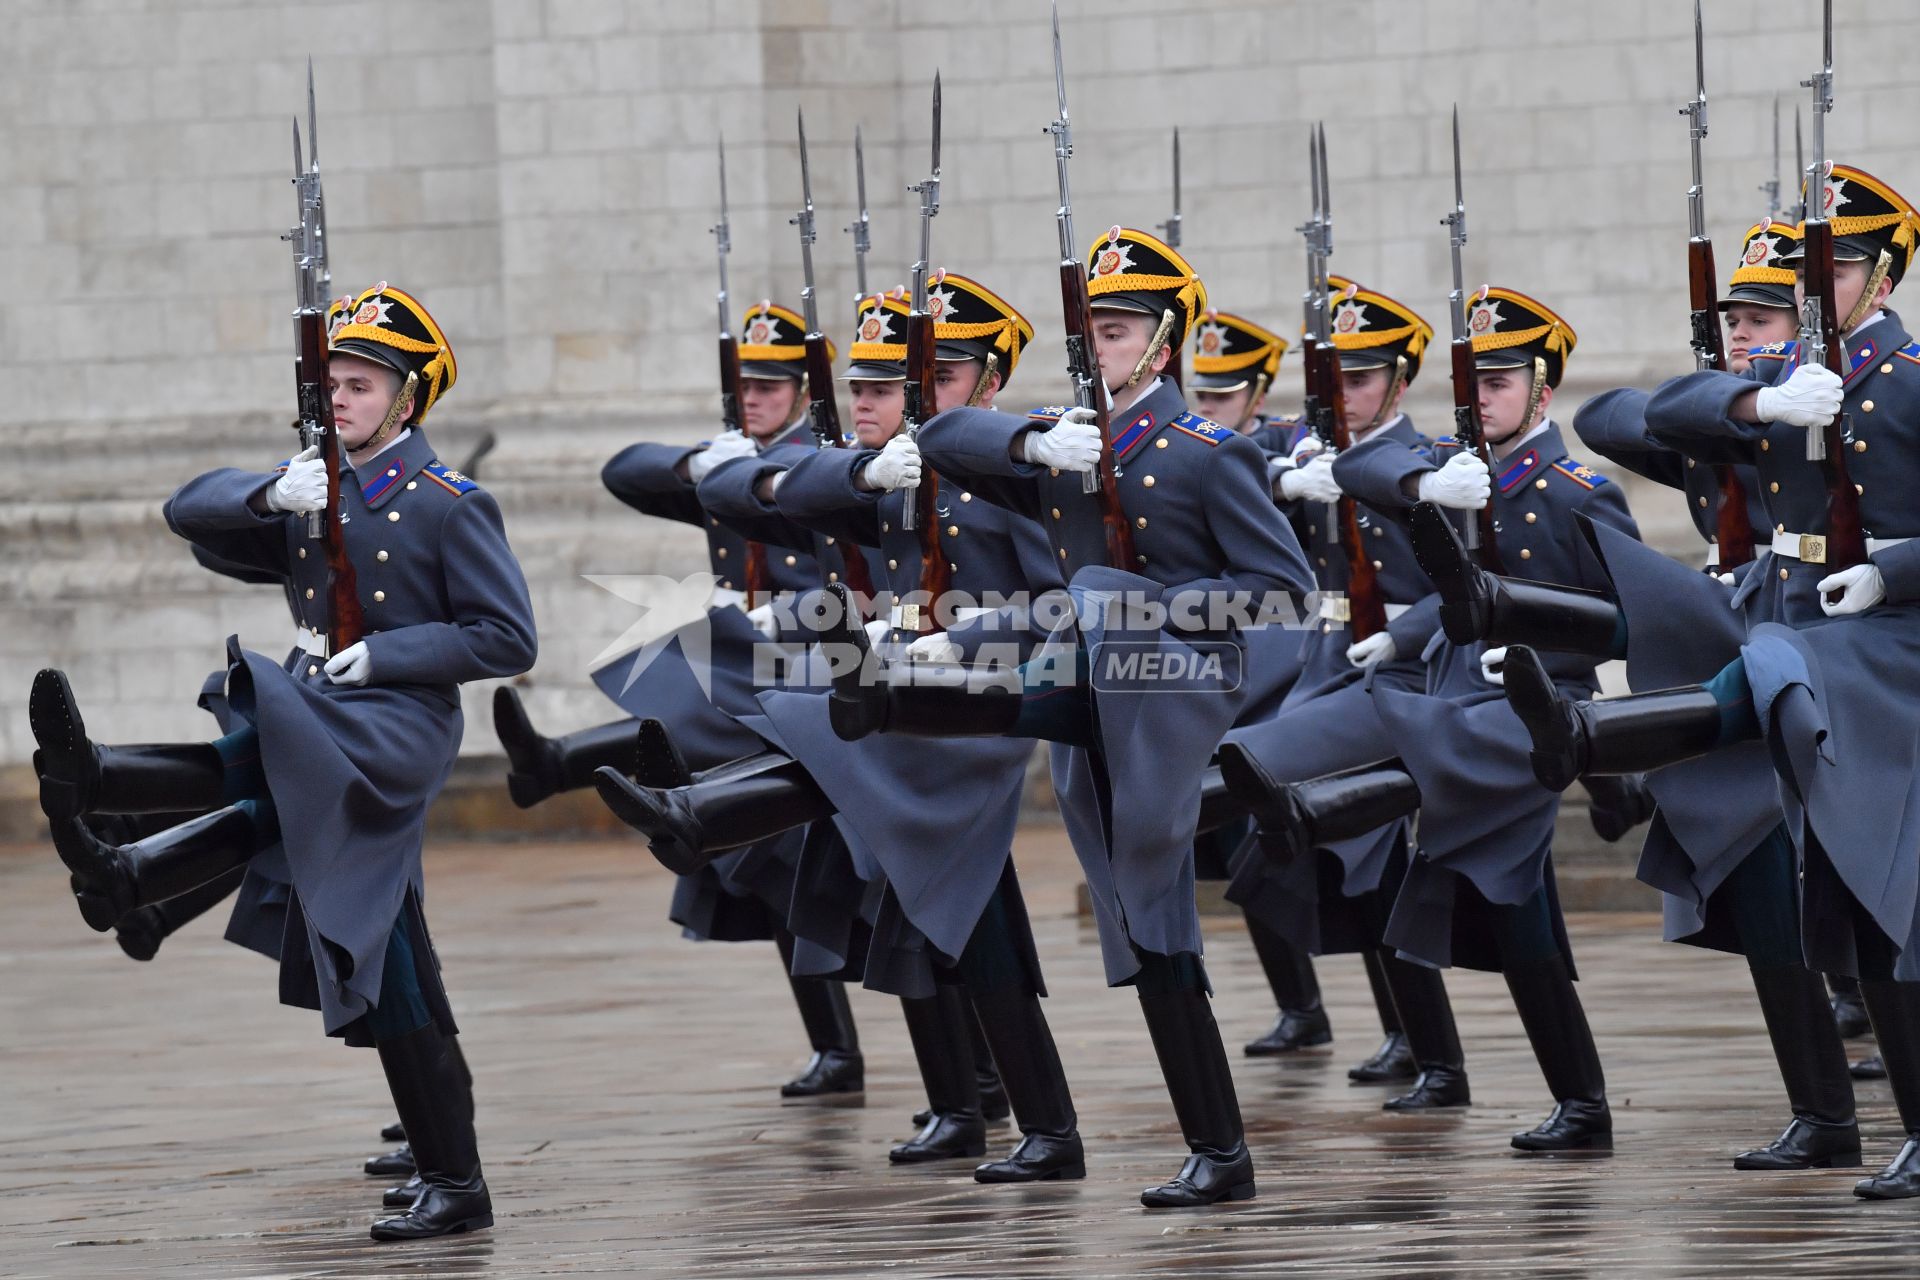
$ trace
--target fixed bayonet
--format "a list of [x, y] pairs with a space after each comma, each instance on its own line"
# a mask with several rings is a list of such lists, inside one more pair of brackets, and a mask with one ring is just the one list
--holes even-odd
[[[1832, 109], [1833, 60], [1832, 0], [1823, 0], [1823, 60], [1821, 70], [1800, 83], [1811, 91], [1812, 136], [1810, 161], [1803, 172], [1803, 213], [1806, 268], [1800, 339], [1802, 364], [1835, 366], [1839, 355], [1831, 348], [1842, 339], [1837, 314], [1832, 314], [1832, 235], [1826, 196], [1826, 183], [1830, 167], [1826, 157], [1825, 122]], [[1807, 433], [1806, 458], [1823, 462], [1828, 456], [1826, 431], [1811, 428]]]
[[729, 296], [727, 261], [731, 248], [724, 145], [724, 136], [718, 142], [720, 221], [709, 229], [715, 238], [718, 262], [719, 285], [717, 295], [717, 316], [719, 332], [723, 335], [730, 333]]
[[[928, 277], [930, 268], [932, 219], [938, 214], [941, 167], [942, 78], [937, 70], [932, 95], [930, 161], [928, 177], [907, 189], [920, 197], [920, 226], [919, 255], [911, 269], [910, 313], [908, 323], [908, 360], [904, 433], [913, 438], [920, 427], [934, 413], [934, 323], [928, 309]], [[903, 486], [902, 527], [912, 530], [918, 526], [918, 486]]]
[[[1804, 178], [1806, 170], [1802, 127], [1803, 117], [1800, 107], [1796, 104], [1795, 127], [1795, 168]], [[1795, 216], [1795, 222], [1803, 222], [1807, 214], [1807, 202], [1805, 198], [1805, 189], [1803, 184]]]
[[1182, 241], [1182, 212], [1180, 131], [1176, 127], [1173, 132], [1172, 145], [1172, 211], [1169, 219], [1159, 225], [1165, 234], [1163, 238], [1170, 248], [1180, 249]]
[[1704, 210], [1703, 141], [1708, 134], [1707, 97], [1704, 76], [1704, 40], [1700, 0], [1694, 0], [1694, 27], [1696, 62], [1696, 94], [1679, 112], [1688, 118], [1692, 181], [1687, 193], [1689, 220], [1689, 275], [1691, 342], [1698, 369], [1725, 369], [1724, 341], [1715, 307], [1718, 287]]
[[[311, 58], [307, 68], [307, 126], [304, 153], [298, 115], [293, 118], [292, 132], [297, 224], [281, 237], [292, 245], [296, 277], [296, 335], [307, 318], [318, 316], [323, 328], [331, 290], [324, 197], [318, 161], [317, 128], [317, 103]], [[324, 444], [331, 431], [330, 397], [322, 371], [303, 371], [300, 381], [299, 429], [302, 449]], [[306, 515], [308, 537], [321, 539], [325, 517], [318, 511]]]
[[856, 304], [868, 296], [867, 256], [871, 248], [870, 225], [864, 168], [864, 153], [861, 127], [856, 126], [855, 150], [858, 217], [846, 229], [853, 237], [857, 284]]
[[804, 125], [804, 110], [797, 112], [797, 129], [803, 200], [802, 209], [788, 221], [798, 228], [803, 272], [802, 311], [808, 332], [819, 332], [819, 326], [812, 249], [817, 237], [814, 205], [811, 192], [809, 156]]
[[[1454, 394], [1454, 434], [1463, 450], [1477, 454], [1491, 466], [1491, 456], [1485, 442], [1478, 401], [1476, 361], [1469, 326], [1464, 282], [1463, 251], [1468, 239], [1458, 105], [1452, 115], [1452, 143], [1455, 197], [1454, 209], [1441, 222], [1449, 228], [1451, 283], [1449, 300], [1451, 374]], [[1487, 570], [1501, 572], [1491, 506], [1467, 514], [1462, 531], [1464, 543]]]
[[1782, 210], [1780, 198], [1781, 188], [1781, 155], [1780, 100], [1776, 93], [1773, 100], [1772, 123], [1772, 149], [1773, 161], [1770, 178], [1760, 186], [1760, 190], [1766, 194], [1768, 202], [1768, 218], [1779, 220]]
[[1704, 76], [1704, 41], [1700, 0], [1694, 0], [1694, 37], [1696, 60], [1696, 94], [1679, 112], [1689, 118], [1692, 184], [1688, 193], [1690, 237], [1697, 241], [1706, 237], [1703, 194], [1702, 143], [1708, 133], [1707, 100]]

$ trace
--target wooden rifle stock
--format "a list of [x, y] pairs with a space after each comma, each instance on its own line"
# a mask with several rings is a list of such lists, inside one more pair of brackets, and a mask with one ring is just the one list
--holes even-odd
[[[924, 469], [920, 483], [908, 500], [915, 503], [921, 558], [919, 590], [927, 596], [927, 606], [920, 611], [920, 631], [927, 632], [938, 629], [934, 620], [937, 604], [951, 589], [952, 566], [940, 544], [938, 501], [939, 480], [931, 468]], [[936, 400], [936, 347], [933, 316], [927, 312], [910, 313], [907, 323], [906, 360], [907, 367], [906, 418], [916, 428], [932, 416]]]
[[1094, 355], [1091, 313], [1084, 268], [1076, 261], [1063, 261], [1060, 266], [1064, 314], [1068, 341], [1070, 373], [1076, 386], [1092, 385], [1094, 404], [1082, 406], [1093, 410], [1101, 444], [1097, 467], [1098, 487], [1094, 495], [1101, 515], [1109, 567], [1131, 571], [1138, 569], [1131, 529], [1120, 499], [1114, 456], [1111, 448], [1106, 397], [1100, 393], [1104, 386]]
[[299, 394], [303, 402], [303, 418], [318, 424], [327, 484], [327, 505], [320, 518], [322, 550], [327, 574], [325, 627], [330, 655], [339, 653], [364, 638], [365, 626], [354, 566], [348, 557], [341, 514], [341, 445], [333, 417], [328, 374], [326, 319], [324, 311], [302, 314], [299, 320]]
[[[832, 366], [824, 334], [810, 332], [805, 339], [805, 359], [808, 388], [810, 425], [819, 447], [845, 447], [834, 395]], [[836, 542], [842, 561], [841, 577], [853, 593], [864, 600], [872, 600], [875, 591], [868, 565], [857, 544], [845, 539]]]
[[[1470, 338], [1461, 336], [1450, 343], [1452, 383], [1455, 395], [1455, 436], [1463, 449], [1476, 453], [1492, 468], [1492, 459], [1485, 443], [1478, 402], [1476, 362]], [[1498, 547], [1490, 494], [1488, 504], [1472, 514], [1478, 536], [1477, 559], [1481, 568], [1499, 576], [1506, 572]]]
[[[1717, 278], [1711, 241], [1702, 237], [1688, 242], [1689, 296], [1694, 349], [1705, 367], [1726, 371], [1728, 367], [1724, 338], [1716, 307]], [[1747, 495], [1734, 467], [1722, 464], [1713, 468], [1719, 493], [1715, 535], [1719, 568], [1724, 571], [1750, 562], [1754, 556], [1754, 532], [1748, 513]]]
[[[1346, 589], [1350, 629], [1356, 642], [1385, 630], [1387, 621], [1384, 594], [1375, 565], [1362, 540], [1355, 499], [1343, 493], [1333, 506], [1334, 531], [1349, 568]], [[1310, 340], [1306, 354], [1307, 375], [1317, 384], [1311, 397], [1325, 425], [1316, 424], [1316, 433], [1335, 451], [1345, 451], [1351, 444], [1351, 433], [1345, 421], [1344, 390], [1336, 347], [1330, 342]]]
[[[1846, 454], [1846, 415], [1844, 410], [1823, 428], [1826, 456], [1821, 462], [1828, 493], [1827, 567], [1830, 571], [1849, 568], [1865, 563], [1868, 558], [1859, 494], [1849, 476]], [[1826, 367], [1844, 379], [1846, 373], [1844, 349], [1835, 298], [1834, 259], [1831, 225], [1825, 218], [1807, 222], [1805, 229], [1805, 297], [1818, 300]], [[1829, 599], [1838, 599], [1838, 593], [1829, 593]]]

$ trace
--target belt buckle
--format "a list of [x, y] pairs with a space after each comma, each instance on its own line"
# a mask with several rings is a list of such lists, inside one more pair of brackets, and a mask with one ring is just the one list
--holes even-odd
[[1803, 562], [1813, 564], [1825, 564], [1827, 560], [1827, 538], [1822, 535], [1800, 534], [1799, 539], [1799, 559]]
[[1323, 597], [1321, 604], [1321, 616], [1329, 620], [1342, 623], [1351, 623], [1351, 604], [1349, 598], [1343, 596]]
[[896, 606], [895, 612], [896, 616], [895, 625], [898, 629], [915, 633], [920, 632], [920, 620], [921, 606], [917, 604], [904, 604]]

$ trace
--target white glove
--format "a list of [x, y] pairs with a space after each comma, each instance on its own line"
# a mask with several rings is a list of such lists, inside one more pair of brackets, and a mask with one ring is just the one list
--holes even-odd
[[1313, 457], [1327, 448], [1326, 444], [1314, 433], [1308, 432], [1294, 447], [1288, 459], [1289, 465], [1302, 466]]
[[1397, 651], [1391, 634], [1381, 631], [1349, 646], [1346, 651], [1347, 659], [1354, 667], [1364, 669], [1392, 659]]
[[943, 633], [934, 633], [919, 637], [910, 643], [905, 650], [905, 658], [911, 662], [934, 664], [956, 664], [962, 660], [961, 650]]
[[1503, 665], [1508, 652], [1507, 647], [1501, 646], [1484, 650], [1480, 657], [1481, 674], [1489, 683], [1498, 686], [1504, 686]]
[[1731, 572], [1722, 572], [1714, 575], [1717, 581], [1723, 585], [1728, 587], [1732, 587], [1736, 585], [1736, 576]]
[[363, 686], [369, 682], [372, 664], [370, 651], [365, 641], [359, 641], [330, 658], [326, 663], [324, 669], [331, 682], [338, 685]]
[[1028, 431], [1024, 437], [1025, 458], [1030, 463], [1069, 472], [1083, 473], [1096, 470], [1101, 453], [1102, 441], [1093, 410], [1078, 407], [1068, 410], [1048, 431]]
[[275, 511], [303, 513], [324, 509], [327, 499], [327, 480], [325, 463], [319, 457], [319, 445], [304, 450], [290, 461], [287, 470], [268, 489], [265, 496], [268, 507]]
[[764, 637], [770, 641], [779, 639], [779, 625], [774, 613], [773, 603], [769, 601], [744, 612], [745, 616]]
[[[1886, 596], [1886, 588], [1882, 572], [1872, 563], [1865, 563], [1825, 577], [1816, 586], [1822, 596], [1821, 607], [1827, 616], [1842, 616], [1863, 612], [1882, 602]], [[1826, 593], [1839, 590], [1842, 594], [1838, 602], [1831, 602], [1826, 599]]]
[[877, 648], [887, 641], [891, 634], [892, 629], [891, 622], [884, 618], [877, 618], [864, 624], [864, 629], [870, 648]]
[[751, 456], [759, 452], [756, 443], [742, 432], [726, 431], [715, 437], [705, 449], [695, 452], [687, 459], [688, 478], [696, 484], [721, 463], [737, 458]]
[[1823, 365], [1800, 365], [1781, 385], [1760, 387], [1756, 395], [1753, 411], [1761, 422], [1780, 422], [1799, 427], [1824, 427], [1841, 411], [1844, 395], [1842, 378]]
[[1491, 479], [1489, 470], [1483, 459], [1475, 453], [1464, 452], [1453, 455], [1439, 470], [1423, 475], [1419, 480], [1417, 494], [1419, 499], [1452, 509], [1477, 510], [1486, 507], [1491, 495]]
[[888, 492], [918, 485], [921, 479], [923, 467], [922, 457], [916, 441], [906, 435], [896, 435], [887, 441], [879, 453], [868, 462], [862, 474], [866, 484], [879, 491]]
[[1343, 494], [1332, 473], [1333, 453], [1329, 451], [1313, 454], [1305, 464], [1281, 473], [1278, 484], [1280, 495], [1284, 500], [1295, 501], [1303, 499], [1324, 503], [1336, 502]]

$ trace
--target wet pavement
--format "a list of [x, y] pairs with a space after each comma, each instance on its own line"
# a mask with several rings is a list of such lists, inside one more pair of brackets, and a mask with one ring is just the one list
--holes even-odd
[[[497, 1229], [449, 1242], [375, 1246], [365, 1237], [383, 1185], [358, 1171], [391, 1116], [375, 1056], [323, 1039], [316, 1015], [276, 1005], [272, 967], [218, 939], [219, 919], [202, 920], [141, 965], [80, 923], [50, 849], [0, 851], [0, 1275], [262, 1277], [642, 1275], [828, 1277], [883, 1274], [1078, 1277], [1291, 1273], [1334, 1276], [1754, 1275], [1792, 1261], [1823, 1274], [1896, 1275], [1920, 1270], [1920, 1203], [1864, 1205], [1849, 1194], [1856, 1172], [1734, 1173], [1729, 1156], [1774, 1134], [1788, 1118], [1742, 961], [1660, 943], [1655, 917], [1615, 913], [1577, 918], [1572, 930], [1615, 1107], [1618, 1153], [1610, 1159], [1526, 1159], [1508, 1153], [1507, 1138], [1551, 1106], [1498, 977], [1472, 973], [1451, 978], [1477, 1105], [1465, 1111], [1411, 1118], [1380, 1113], [1383, 1087], [1350, 1087], [1344, 1072], [1379, 1040], [1362, 970], [1350, 956], [1320, 962], [1337, 1042], [1293, 1059], [1235, 1061], [1261, 1188], [1256, 1201], [1216, 1210], [1147, 1213], [1135, 1195], [1177, 1168], [1182, 1151], [1133, 997], [1103, 988], [1094, 935], [1073, 913], [1074, 868], [1057, 829], [1023, 833], [1020, 860], [1053, 996], [1047, 1005], [1075, 1091], [1090, 1162], [1086, 1181], [1018, 1189], [974, 1185], [966, 1163], [894, 1169], [884, 1156], [922, 1102], [897, 1005], [869, 991], [853, 996], [869, 1066], [864, 1106], [781, 1105], [775, 1090], [805, 1059], [805, 1046], [770, 945], [686, 944], [663, 922], [671, 879], [629, 843], [469, 845], [433, 849], [428, 876], [435, 932], [477, 1080], [482, 1150], [496, 1203]], [[1233, 1046], [1267, 1030], [1273, 1009], [1242, 927], [1208, 919], [1218, 1014]], [[1884, 1082], [1860, 1092], [1868, 1161], [1884, 1162], [1900, 1140]]]

